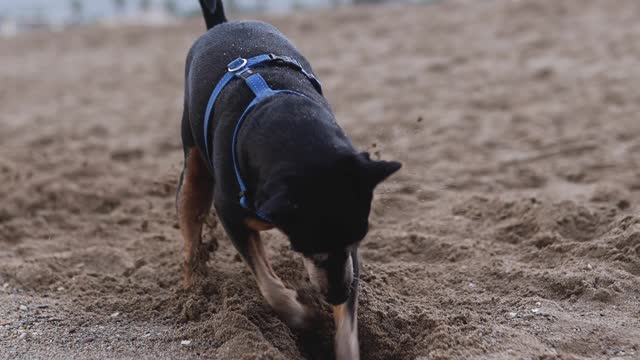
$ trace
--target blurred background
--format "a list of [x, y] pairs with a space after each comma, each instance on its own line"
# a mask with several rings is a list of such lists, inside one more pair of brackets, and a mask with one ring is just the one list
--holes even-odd
[[[58, 31], [70, 26], [92, 23], [113, 24], [160, 25], [171, 23], [186, 18], [200, 15], [198, 3], [192, 0], [35, 0], [16, 1], [12, 0], [0, 0], [0, 35], [7, 37], [14, 36], [19, 32], [39, 30], [49, 30]], [[388, 3], [421, 3], [434, 2], [434, 0], [233, 0], [225, 2], [227, 13], [282, 13], [301, 9], [345, 6], [361, 4]]]

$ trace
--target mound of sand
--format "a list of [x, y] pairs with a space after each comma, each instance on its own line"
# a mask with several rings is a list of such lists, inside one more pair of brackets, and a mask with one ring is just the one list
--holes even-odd
[[[636, 1], [555, 0], [491, 1], [458, 0], [426, 6], [344, 9], [268, 19], [293, 39], [314, 64], [339, 119], [356, 144], [378, 157], [403, 161], [404, 169], [378, 190], [372, 213], [372, 230], [362, 246], [363, 266], [359, 329], [363, 359], [563, 359], [640, 357], [640, 120], [640, 73], [640, 4]], [[268, 234], [266, 242], [277, 272], [300, 293], [303, 300], [325, 314], [309, 334], [291, 332], [268, 308], [250, 275], [212, 215], [205, 234], [212, 250], [207, 281], [190, 293], [180, 289], [180, 242], [173, 201], [182, 154], [178, 132], [181, 110], [184, 54], [203, 28], [200, 20], [164, 28], [86, 29], [0, 40], [0, 109], [0, 199], [0, 358], [101, 358], [330, 359], [332, 327], [329, 311], [311, 289], [298, 256], [290, 252], [286, 241], [278, 234]]]

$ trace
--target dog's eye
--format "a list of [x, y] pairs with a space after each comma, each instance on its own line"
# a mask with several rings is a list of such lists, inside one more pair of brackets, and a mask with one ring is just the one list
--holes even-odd
[[312, 258], [315, 263], [321, 263], [327, 260], [329, 256], [329, 254], [327, 253], [320, 253], [312, 255]]

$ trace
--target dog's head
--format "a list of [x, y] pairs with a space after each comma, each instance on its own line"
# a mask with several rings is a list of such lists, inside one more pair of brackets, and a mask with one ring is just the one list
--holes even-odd
[[396, 162], [371, 160], [366, 152], [345, 156], [327, 166], [321, 167], [310, 166], [293, 174], [286, 175], [267, 186], [266, 198], [256, 202], [258, 209], [272, 220], [275, 226], [287, 235], [294, 251], [302, 253], [305, 258], [305, 264], [312, 282], [326, 297], [331, 304], [341, 304], [348, 298], [353, 278], [353, 266], [352, 251], [366, 235], [368, 230], [368, 220], [374, 188], [381, 182], [399, 169], [401, 164]]

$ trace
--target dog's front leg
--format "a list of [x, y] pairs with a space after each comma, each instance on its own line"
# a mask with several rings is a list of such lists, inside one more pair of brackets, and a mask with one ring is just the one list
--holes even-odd
[[309, 315], [309, 310], [297, 300], [297, 293], [293, 290], [286, 287], [282, 281], [275, 273], [271, 266], [260, 237], [259, 232], [251, 228], [244, 224], [233, 225], [222, 218], [221, 219], [236, 248], [240, 253], [254, 275], [260, 291], [268, 303], [281, 318], [286, 322], [289, 327], [296, 329], [301, 329], [305, 328]]
[[253, 271], [256, 278], [259, 289], [267, 301], [271, 306], [285, 321], [291, 328], [304, 328], [308, 315], [308, 310], [297, 299], [297, 294], [294, 290], [287, 288], [273, 270], [270, 264], [260, 237], [258, 232], [252, 231], [250, 235], [249, 244], [249, 253]]
[[335, 342], [335, 351], [337, 360], [359, 360], [359, 348], [357, 324], [358, 291], [359, 283], [359, 265], [358, 252], [356, 247], [351, 253], [353, 268], [353, 278], [351, 286], [352, 287], [350, 295], [347, 301], [342, 304], [333, 306], [333, 312], [336, 329]]

